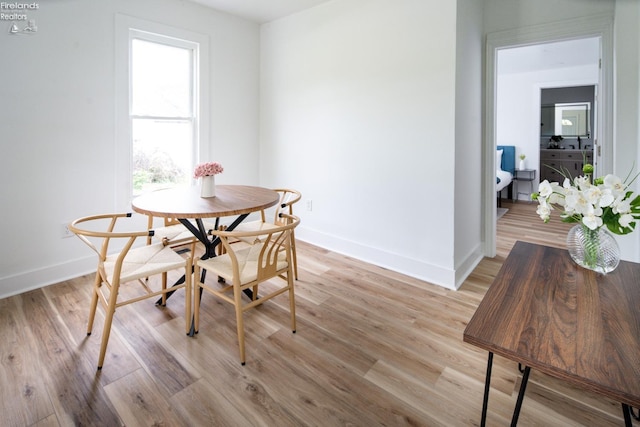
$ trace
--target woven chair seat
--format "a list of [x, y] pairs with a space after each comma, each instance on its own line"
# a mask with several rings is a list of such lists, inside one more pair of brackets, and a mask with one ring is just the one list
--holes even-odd
[[[149, 245], [129, 250], [125, 257], [121, 267], [120, 282], [123, 283], [138, 279], [145, 278], [170, 270], [184, 268], [185, 259], [169, 247], [159, 243], [155, 244]], [[113, 273], [119, 254], [109, 256], [105, 259], [104, 266], [109, 283], [113, 280]]]
[[[258, 269], [257, 265], [260, 253], [263, 247], [259, 245], [254, 245], [234, 252], [237, 260], [240, 277], [239, 276], [240, 284], [244, 284], [256, 281]], [[230, 282], [233, 280], [233, 266], [231, 258], [228, 254], [227, 254], [205, 260], [199, 261], [200, 267], [212, 272]], [[278, 255], [278, 259], [276, 267], [278, 271], [286, 269], [288, 265], [286, 258], [286, 252], [280, 251]]]

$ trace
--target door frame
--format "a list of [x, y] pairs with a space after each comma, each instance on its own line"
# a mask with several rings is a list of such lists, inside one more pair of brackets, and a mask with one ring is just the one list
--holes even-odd
[[498, 51], [502, 49], [574, 39], [599, 37], [601, 61], [600, 70], [600, 80], [597, 86], [598, 92], [596, 104], [598, 110], [596, 143], [594, 141], [594, 156], [599, 153], [600, 172], [613, 171], [613, 26], [613, 16], [608, 14], [580, 18], [491, 33], [487, 35], [486, 47], [485, 136], [483, 140], [483, 207], [484, 227], [483, 231], [485, 256], [496, 257], [496, 222], [497, 218], [495, 180], [496, 120], [497, 63]]

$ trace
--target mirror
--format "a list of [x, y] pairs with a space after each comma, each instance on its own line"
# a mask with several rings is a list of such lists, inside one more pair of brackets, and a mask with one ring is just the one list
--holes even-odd
[[541, 137], [549, 137], [555, 135], [560, 135], [564, 137], [590, 137], [591, 130], [589, 121], [591, 104], [590, 102], [582, 102], [580, 103], [559, 103], [541, 106]]

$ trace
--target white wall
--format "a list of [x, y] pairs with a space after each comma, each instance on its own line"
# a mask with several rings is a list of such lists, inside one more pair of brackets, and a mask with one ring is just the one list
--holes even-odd
[[456, 288], [460, 286], [464, 280], [482, 258], [482, 189], [481, 185], [482, 169], [482, 137], [483, 133], [482, 94], [483, 81], [482, 74], [483, 39], [482, 34], [482, 3], [475, 0], [457, 0], [456, 80], [455, 106], [456, 110], [455, 161], [453, 168], [455, 172], [455, 185], [454, 216], [455, 220], [454, 257], [454, 266], [456, 273]]
[[[618, 0], [616, 4], [615, 17], [616, 22], [615, 29], [616, 49], [615, 64], [616, 94], [614, 107], [616, 118], [615, 124], [614, 173], [622, 177], [626, 177], [628, 172], [633, 166], [636, 173], [640, 171], [640, 2], [633, 0]], [[621, 247], [622, 259], [640, 262], [640, 233], [638, 227], [635, 232], [625, 236], [615, 236]], [[635, 186], [636, 193], [640, 195], [640, 182], [636, 179]]]
[[226, 166], [220, 182], [258, 184], [258, 111], [259, 27], [255, 24], [184, 1], [172, 0], [134, 0], [102, 1], [68, 0], [39, 2], [39, 9], [31, 14], [38, 24], [38, 32], [30, 35], [10, 35], [3, 28], [0, 34], [2, 61], [0, 68], [0, 170], [2, 218], [0, 229], [3, 241], [0, 257], [0, 298], [95, 270], [95, 256], [76, 238], [61, 239], [62, 224], [79, 216], [130, 208], [116, 204], [115, 145], [115, 95], [117, 83], [114, 74], [115, 15], [120, 13], [204, 34], [209, 38], [211, 68], [210, 85], [210, 116], [211, 152]]
[[[303, 220], [295, 236], [309, 242], [448, 287], [455, 287], [454, 238], [456, 106], [456, 3], [436, 0], [338, 0], [265, 25], [261, 29], [261, 184], [268, 186], [292, 186], [304, 193], [299, 213]], [[470, 248], [479, 243], [479, 233], [471, 232], [473, 243], [464, 245]], [[307, 200], [312, 202], [312, 211], [305, 210]]]
[[[615, 7], [616, 0], [535, 0], [484, 0], [485, 5], [484, 16], [484, 33], [490, 33], [517, 28], [524, 28], [534, 25], [556, 22], [560, 22], [574, 18], [604, 14], [613, 14]], [[630, 1], [634, 2], [637, 0], [618, 0], [623, 2]]]

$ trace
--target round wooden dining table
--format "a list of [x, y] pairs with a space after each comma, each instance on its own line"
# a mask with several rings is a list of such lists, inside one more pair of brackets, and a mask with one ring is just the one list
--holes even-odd
[[[206, 259], [216, 256], [215, 249], [220, 242], [219, 238], [209, 236], [208, 229], [202, 221], [207, 218], [215, 218], [214, 228], [218, 228], [220, 218], [238, 216], [225, 228], [230, 232], [251, 213], [263, 210], [275, 205], [279, 202], [280, 196], [276, 191], [261, 187], [237, 185], [215, 185], [215, 197], [201, 197], [199, 187], [195, 186], [160, 190], [147, 193], [136, 198], [132, 202], [132, 207], [135, 212], [156, 217], [173, 218], [177, 219], [204, 245], [205, 251], [201, 258]], [[250, 292], [245, 292], [250, 296]]]
[[175, 188], [156, 191], [145, 194], [134, 199], [132, 203], [133, 210], [139, 213], [148, 215], [181, 219], [216, 218], [238, 215], [245, 215], [274, 206], [279, 200], [279, 194], [273, 190], [254, 186], [232, 185], [216, 185], [216, 197], [200, 197], [200, 188], [196, 186]]
[[[261, 187], [237, 185], [217, 185], [215, 189], [216, 193], [215, 197], [201, 197], [199, 187], [182, 187], [155, 191], [147, 193], [136, 198], [132, 202], [132, 209], [139, 213], [157, 217], [176, 218], [204, 244], [206, 249], [205, 258], [215, 256], [214, 251], [220, 239], [209, 239], [208, 232], [202, 221], [203, 218], [216, 218], [215, 229], [218, 225], [221, 217], [238, 216], [235, 220], [227, 226], [227, 230], [231, 231], [251, 213], [265, 209], [275, 205], [279, 200], [279, 195], [276, 191]], [[191, 220], [195, 220], [196, 227]]]

